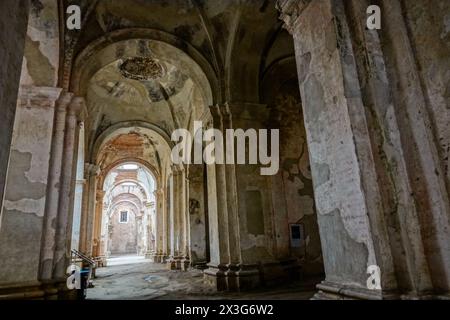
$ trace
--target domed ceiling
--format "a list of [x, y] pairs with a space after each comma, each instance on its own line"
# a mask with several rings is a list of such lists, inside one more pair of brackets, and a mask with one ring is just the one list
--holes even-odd
[[100, 98], [115, 98], [126, 104], [145, 104], [161, 102], [179, 94], [183, 92], [187, 93], [191, 91], [193, 84], [189, 77], [170, 63], [147, 57], [141, 57], [137, 56], [118, 60], [102, 69], [95, 75], [91, 81], [91, 86]]

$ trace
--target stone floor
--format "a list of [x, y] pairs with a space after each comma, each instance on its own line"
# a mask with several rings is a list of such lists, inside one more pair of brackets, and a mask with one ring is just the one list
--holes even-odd
[[92, 300], [122, 300], [183, 299], [187, 300], [192, 299], [249, 299], [272, 300], [282, 299], [287, 300], [295, 300], [310, 299], [314, 293], [314, 281], [306, 282], [295, 282], [276, 288], [267, 288], [244, 293], [218, 293], [203, 284], [203, 273], [198, 270], [191, 270], [187, 272], [175, 271], [170, 271], [160, 264], [155, 264], [142, 258], [129, 256], [127, 257], [118, 257], [108, 260], [108, 267], [97, 270], [97, 276], [94, 282], [95, 288], [89, 289], [87, 299]]

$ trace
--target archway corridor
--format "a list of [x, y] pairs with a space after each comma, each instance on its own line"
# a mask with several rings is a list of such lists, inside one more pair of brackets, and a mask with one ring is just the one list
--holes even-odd
[[76, 300], [87, 287], [87, 300], [113, 299], [448, 299], [450, 292], [450, 103], [449, 0], [379, 0], [371, 7], [381, 14], [381, 29], [367, 28], [369, 0], [90, 0], [0, 0], [0, 118], [0, 299]]
[[[254, 295], [261, 299], [276, 298], [305, 299], [314, 296], [314, 286], [321, 281], [321, 269], [314, 266], [315, 261], [303, 264], [302, 274], [293, 260], [289, 262], [290, 276], [279, 282], [283, 275], [272, 280], [268, 277], [259, 283], [239, 290], [225, 290], [210, 282], [205, 274], [210, 268], [210, 237], [214, 237], [209, 227], [208, 196], [208, 169], [206, 165], [188, 165], [186, 178], [183, 168], [179, 169], [170, 163], [169, 142], [149, 125], [145, 127], [141, 122], [139, 127], [117, 127], [102, 136], [94, 148], [93, 158], [95, 165], [86, 168], [88, 187], [84, 186], [84, 206], [90, 206], [86, 201], [96, 200], [92, 205], [93, 213], [90, 222], [81, 210], [74, 211], [74, 226], [78, 220], [81, 227], [72, 229], [72, 249], [86, 253], [96, 261], [95, 276], [91, 279], [92, 287], [88, 289], [86, 298], [94, 300], [111, 299], [169, 299], [176, 298], [195, 299], [244, 299]], [[291, 250], [306, 262], [304, 247], [298, 247], [298, 251]], [[183, 206], [186, 210], [181, 217], [176, 212]], [[72, 263], [83, 265], [81, 260], [74, 259]], [[81, 240], [87, 238], [93, 239], [91, 243]], [[257, 274], [265, 272], [257, 266]], [[86, 232], [92, 232], [92, 236], [86, 237]], [[189, 196], [189, 202], [184, 200]]]

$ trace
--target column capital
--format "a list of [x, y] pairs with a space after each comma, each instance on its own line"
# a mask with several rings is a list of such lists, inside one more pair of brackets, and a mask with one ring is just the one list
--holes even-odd
[[62, 91], [62, 88], [54, 87], [46, 87], [26, 86], [22, 86], [19, 88], [18, 101], [18, 106], [29, 108], [53, 108]]
[[164, 193], [164, 189], [162, 188], [155, 190], [153, 193], [155, 197], [160, 196], [162, 196]]
[[298, 23], [300, 15], [308, 6], [313, 0], [277, 0], [276, 7], [280, 13], [280, 18], [284, 23], [284, 27], [290, 34], [294, 34], [295, 27]]
[[101, 190], [97, 190], [96, 192], [96, 196], [97, 200], [98, 201], [102, 200], [105, 194], [105, 191]]
[[58, 111], [66, 111], [68, 106], [72, 100], [73, 96], [73, 93], [65, 91], [63, 91], [59, 97], [56, 103], [57, 112]]
[[85, 163], [85, 168], [84, 166], [85, 172], [85, 176], [88, 177], [95, 176], [99, 175], [100, 171], [100, 167], [98, 165], [87, 163]]
[[209, 121], [205, 127], [208, 128], [212, 128], [212, 127], [216, 128], [220, 128], [220, 125], [222, 121], [222, 115], [220, 110], [221, 108], [221, 106], [217, 104], [216, 104], [209, 107], [210, 116]]
[[182, 174], [182, 173], [184, 170], [184, 166], [177, 165], [173, 164], [172, 166], [171, 164], [172, 175], [175, 176]]
[[203, 127], [206, 128], [212, 127], [212, 123], [213, 119], [210, 110], [206, 110], [199, 118], [199, 122], [200, 120], [203, 124]]
[[76, 116], [78, 120], [82, 121], [85, 117], [87, 112], [85, 111], [87, 110], [85, 100], [84, 98], [79, 96], [74, 96], [76, 97], [73, 97], [69, 105], [68, 106], [68, 111], [69, 115]]

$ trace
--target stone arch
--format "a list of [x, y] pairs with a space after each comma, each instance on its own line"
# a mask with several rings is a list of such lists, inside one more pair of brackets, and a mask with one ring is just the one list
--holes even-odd
[[[112, 125], [104, 130], [95, 140], [91, 146], [90, 159], [91, 163], [95, 163], [95, 159], [103, 146], [109, 141], [113, 138], [119, 135], [130, 131], [136, 128], [136, 131], [143, 130], [149, 130], [155, 133], [161, 137], [167, 144], [170, 149], [175, 145], [171, 140], [169, 135], [161, 128], [151, 123], [143, 121], [124, 121]], [[149, 169], [153, 167], [150, 165]]]
[[[188, 70], [190, 75], [198, 81], [199, 88], [207, 89], [203, 96], [206, 104], [212, 105], [214, 101], [220, 101], [221, 95], [219, 81], [213, 68], [200, 52], [186, 42], [171, 34], [158, 30], [143, 28], [126, 28], [111, 32], [90, 43], [75, 59], [69, 89], [76, 94], [81, 95], [85, 94], [82, 84], [104, 66], [115, 61], [118, 57], [111, 52], [100, 59], [103, 50], [114, 49], [115, 44], [125, 41], [141, 39], [154, 42], [161, 46], [166, 53], [169, 53], [167, 58], [177, 66]], [[90, 70], [85, 66], [93, 65], [95, 67]], [[91, 65], [90, 62], [96, 62]]]

